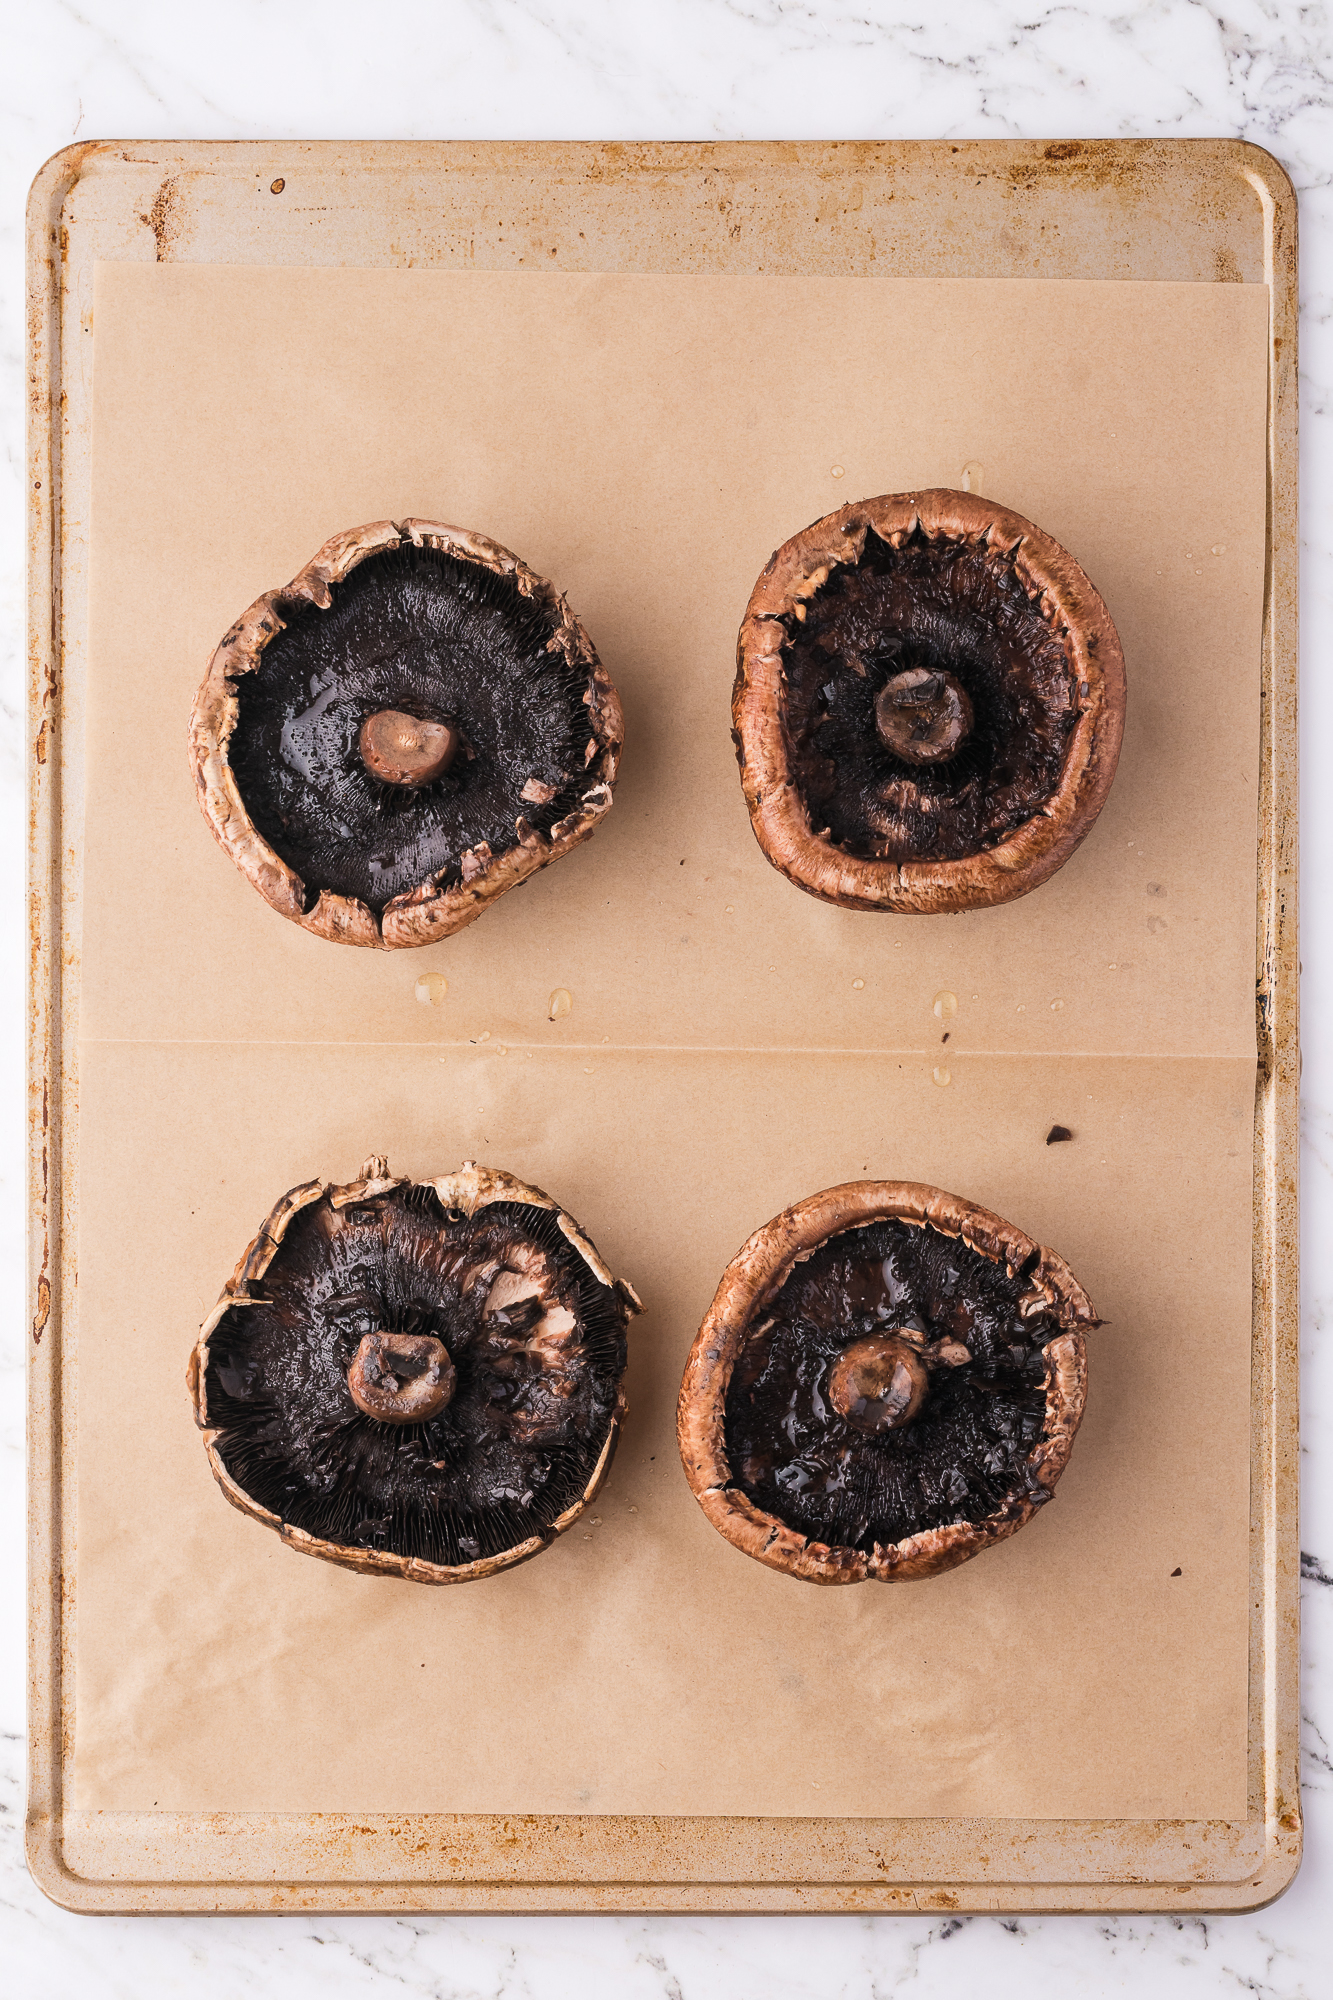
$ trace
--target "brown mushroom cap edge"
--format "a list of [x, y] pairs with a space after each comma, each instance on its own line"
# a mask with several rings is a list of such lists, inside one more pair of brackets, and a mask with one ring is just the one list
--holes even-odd
[[[249, 1302], [251, 1284], [260, 1284], [294, 1216], [324, 1195], [337, 1210], [409, 1184], [406, 1177], [389, 1175], [385, 1158], [376, 1155], [366, 1162], [359, 1177], [347, 1185], [329, 1185], [317, 1179], [292, 1189], [276, 1204], [242, 1257], [200, 1332], [187, 1364], [186, 1381], [213, 1475], [226, 1498], [241, 1512], [277, 1532], [290, 1548], [356, 1571], [439, 1585], [477, 1580], [533, 1558], [573, 1525], [599, 1492], [609, 1471], [628, 1404], [622, 1382], [604, 1445], [582, 1495], [543, 1531], [510, 1549], [463, 1565], [445, 1566], [380, 1550], [352, 1548], [317, 1538], [255, 1502], [228, 1473], [215, 1443], [219, 1432], [208, 1423], [207, 1374], [211, 1336], [227, 1312]], [[527, 1204], [555, 1213], [560, 1230], [600, 1283], [614, 1291], [628, 1318], [642, 1311], [642, 1303], [628, 1281], [615, 1279], [579, 1225], [544, 1192], [506, 1173], [465, 1162], [457, 1172], [414, 1184], [433, 1188], [444, 1208], [470, 1216], [494, 1202]]]
[[677, 1438], [687, 1479], [709, 1522], [741, 1552], [802, 1580], [823, 1584], [924, 1579], [953, 1568], [1016, 1532], [1031, 1518], [1035, 1504], [1027, 1494], [1011, 1498], [994, 1516], [928, 1530], [871, 1552], [812, 1541], [780, 1519], [757, 1508], [733, 1482], [725, 1443], [725, 1402], [730, 1379], [749, 1327], [786, 1281], [794, 1266], [841, 1232], [891, 1217], [961, 1239], [975, 1251], [1015, 1272], [1035, 1258], [1020, 1310], [1053, 1312], [1062, 1331], [1043, 1348], [1050, 1364], [1042, 1435], [1029, 1456], [1039, 1484], [1051, 1492], [1069, 1459], [1086, 1398], [1086, 1345], [1081, 1328], [1099, 1324], [1091, 1302], [1063, 1260], [993, 1213], [939, 1189], [916, 1183], [862, 1181], [828, 1189], [790, 1207], [751, 1236], [727, 1268], [690, 1352], [678, 1401]]
[[[269, 904], [282, 915], [330, 941], [392, 950], [431, 943], [472, 923], [494, 899], [568, 852], [593, 832], [610, 808], [623, 738], [621, 701], [585, 630], [560, 593], [506, 548], [480, 533], [412, 518], [368, 524], [333, 536], [287, 586], [265, 592], [229, 630], [218, 647], [194, 702], [189, 731], [189, 758], [202, 811], [218, 843]], [[549, 608], [556, 623], [550, 644], [589, 679], [589, 745], [584, 787], [578, 806], [545, 835], [524, 820], [516, 821], [514, 846], [494, 855], [484, 846], [462, 855], [463, 881], [449, 887], [428, 881], [390, 900], [380, 917], [362, 900], [322, 891], [309, 909], [305, 883], [265, 840], [251, 820], [229, 763], [229, 745], [240, 713], [234, 683], [259, 667], [264, 649], [283, 628], [283, 605], [303, 601], [328, 610], [332, 589], [367, 557], [404, 544], [431, 548], [513, 579], [521, 594]]]
[[[753, 590], [740, 631], [732, 711], [743, 789], [755, 836], [770, 862], [789, 880], [812, 895], [849, 909], [931, 913], [1000, 904], [1028, 893], [1060, 868], [1090, 830], [1110, 790], [1123, 736], [1126, 696], [1124, 659], [1117, 633], [1102, 598], [1071, 554], [1025, 518], [976, 495], [948, 489], [932, 489], [851, 503], [811, 525], [775, 551]], [[897, 862], [852, 856], [817, 835], [791, 771], [785, 722], [784, 620], [804, 622], [807, 607], [836, 567], [859, 560], [868, 529], [897, 549], [919, 529], [932, 541], [986, 541], [1012, 561], [1029, 598], [1068, 646], [1079, 684], [1077, 717], [1056, 791], [1035, 816], [994, 847], [956, 860]]]

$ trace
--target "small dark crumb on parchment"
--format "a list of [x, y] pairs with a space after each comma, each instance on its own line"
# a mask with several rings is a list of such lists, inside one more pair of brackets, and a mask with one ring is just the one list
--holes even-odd
[[1048, 1146], [1053, 1144], [1073, 1140], [1074, 1134], [1070, 1129], [1060, 1124], [1055, 1124], [1048, 1131], [1045, 1142]]
[[1182, 1575], [1182, 1569], [1178, 1567], [1171, 1572], [1172, 1577], [1178, 1577]]

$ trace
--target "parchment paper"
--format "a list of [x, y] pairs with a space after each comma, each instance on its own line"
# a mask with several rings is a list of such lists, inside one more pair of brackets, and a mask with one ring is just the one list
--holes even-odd
[[[124, 268], [98, 270], [81, 1145], [77, 1722], [70, 1804], [81, 1809], [1229, 1816], [1245, 1806], [1252, 1002], [1266, 296], [1250, 288]], [[192, 1426], [181, 1374], [196, 1327], [271, 1200], [311, 1173], [346, 1176], [374, 1149], [414, 1174], [482, 1158], [550, 1187], [650, 1303], [631, 1330], [630, 1423], [594, 1523], [508, 1576], [445, 1592], [361, 1578], [295, 1556], [223, 1502]], [[277, 919], [215, 849], [194, 804], [182, 746], [191, 692], [230, 619], [342, 525], [417, 512], [485, 528], [567, 588], [627, 698], [626, 782], [597, 838], [444, 946], [392, 956], [336, 949]], [[781, 882], [752, 844], [726, 730], [736, 624], [771, 546], [844, 498], [962, 478], [963, 474], [1073, 547], [1109, 601], [1130, 665], [1130, 729], [1111, 804], [1058, 878], [1010, 909], [948, 920], [879, 919], [830, 911]], [[1093, 1337], [1090, 1409], [1056, 1503], [1009, 1544], [930, 1584], [815, 1591], [745, 1560], [710, 1529], [684, 1486], [671, 1429], [680, 1366], [722, 1268], [745, 1235], [789, 1200], [861, 1173], [929, 1179], [989, 1204], [1067, 1256], [1110, 1324]], [[428, 970], [450, 982], [438, 1007], [414, 998]], [[575, 995], [567, 1020], [545, 1019], [555, 985]]]
[[[975, 993], [955, 1026], [964, 1049], [1252, 1054], [1259, 635], [1263, 587], [1267, 290], [1240, 286], [422, 273], [99, 266], [95, 304], [93, 605], [83, 1032], [94, 1037], [466, 1040], [482, 1032], [564, 1046], [923, 1047], [939, 987]], [[262, 590], [287, 581], [336, 528], [413, 514], [483, 528], [558, 583], [585, 622], [625, 700], [627, 744], [615, 809], [594, 840], [451, 941], [406, 954], [341, 953], [274, 915], [220, 855], [193, 801], [180, 743], [194, 691], [220, 635]], [[776, 544], [847, 499], [925, 485], [960, 485], [970, 464], [973, 486], [1027, 515], [1073, 551], [1107, 600], [1127, 656], [1130, 692], [1126, 741], [1110, 802], [1075, 858], [1038, 894], [1004, 908], [927, 921], [839, 911], [793, 890], [765, 861], [750, 832], [728, 730], [737, 631], [753, 582]], [[423, 1010], [413, 988], [428, 969], [448, 976], [448, 1006]], [[545, 1017], [554, 984], [574, 994], [573, 1012], [553, 1028]]]

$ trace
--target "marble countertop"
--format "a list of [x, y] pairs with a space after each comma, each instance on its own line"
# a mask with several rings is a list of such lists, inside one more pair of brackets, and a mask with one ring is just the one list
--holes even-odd
[[24, 707], [23, 586], [23, 203], [41, 161], [75, 137], [886, 138], [1241, 136], [1275, 153], [1302, 199], [1303, 732], [1308, 746], [1333, 739], [1333, 680], [1313, 670], [1333, 588], [1333, 17], [1299, 0], [1239, 0], [1223, 14], [1197, 0], [1059, 0], [640, 0], [404, 0], [380, 18], [346, 0], [221, 0], [191, 13], [164, 0], [34, 0], [7, 15], [0, 41], [0, 370], [0, 708], [0, 887], [6, 915], [0, 982], [3, 1025], [0, 1267], [6, 1272], [0, 1354], [0, 1642], [0, 1984], [20, 1998], [190, 1992], [202, 2000], [259, 1992], [348, 1996], [380, 1989], [443, 2000], [502, 1995], [547, 2000], [795, 2000], [795, 1996], [1018, 1996], [1255, 1994], [1265, 2000], [1308, 2000], [1328, 1991], [1333, 1929], [1326, 1916], [1333, 1863], [1333, 1478], [1313, 1444], [1333, 1415], [1333, 1367], [1323, 1335], [1333, 1315], [1333, 1055], [1317, 1028], [1333, 997], [1333, 928], [1318, 893], [1333, 844], [1333, 787], [1307, 782], [1303, 810], [1305, 1038], [1304, 1275], [1305, 1866], [1292, 1890], [1265, 1912], [1226, 1918], [511, 1918], [493, 1917], [81, 1918], [54, 1908], [30, 1882], [22, 1857], [24, 1683], [22, 1583], [24, 1309], [22, 1293]]

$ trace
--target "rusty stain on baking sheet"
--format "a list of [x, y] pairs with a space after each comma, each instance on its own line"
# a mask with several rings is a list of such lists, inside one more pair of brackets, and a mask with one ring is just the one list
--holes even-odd
[[[29, 1859], [38, 1883], [61, 1904], [81, 1911], [314, 1909], [718, 1911], [1250, 1909], [1282, 1892], [1299, 1859], [1294, 1589], [1295, 1119], [1295, 207], [1288, 181], [1268, 155], [1239, 141], [951, 143], [307, 145], [301, 161], [330, 197], [316, 212], [254, 202], [272, 151], [248, 142], [72, 146], [42, 168], [29, 207], [30, 488], [32, 1065], [31, 1589]], [[62, 1037], [61, 978], [77, 1004], [78, 961], [63, 939], [82, 884], [80, 855], [63, 822], [54, 674], [62, 655], [76, 689], [84, 666], [77, 629], [62, 624], [61, 587], [76, 597], [87, 549], [61, 522], [86, 520], [89, 417], [87, 383], [61, 361], [61, 330], [80, 335], [94, 258], [122, 256], [144, 226], [162, 263], [192, 246], [196, 218], [214, 260], [517, 268], [537, 245], [547, 268], [1075, 278], [1270, 284], [1273, 317], [1269, 436], [1272, 522], [1265, 630], [1259, 934], [1256, 971], [1254, 1502], [1250, 1808], [1244, 1823], [1197, 1826], [867, 1820], [758, 1821], [401, 1815], [246, 1816], [78, 1815], [61, 1796], [73, 1729], [73, 1685], [64, 1672], [74, 1600], [62, 1506], [76, 1466], [61, 1424], [60, 1329], [70, 1310], [75, 1149], [59, 1150], [62, 1115], [76, 1127], [77, 1053]], [[36, 1079], [50, 1083], [48, 1138], [36, 1107]]]
[[139, 220], [152, 230], [156, 247], [156, 262], [166, 261], [169, 250], [181, 227], [178, 206], [179, 184], [175, 177], [168, 175], [159, 188], [149, 211], [140, 215]]

